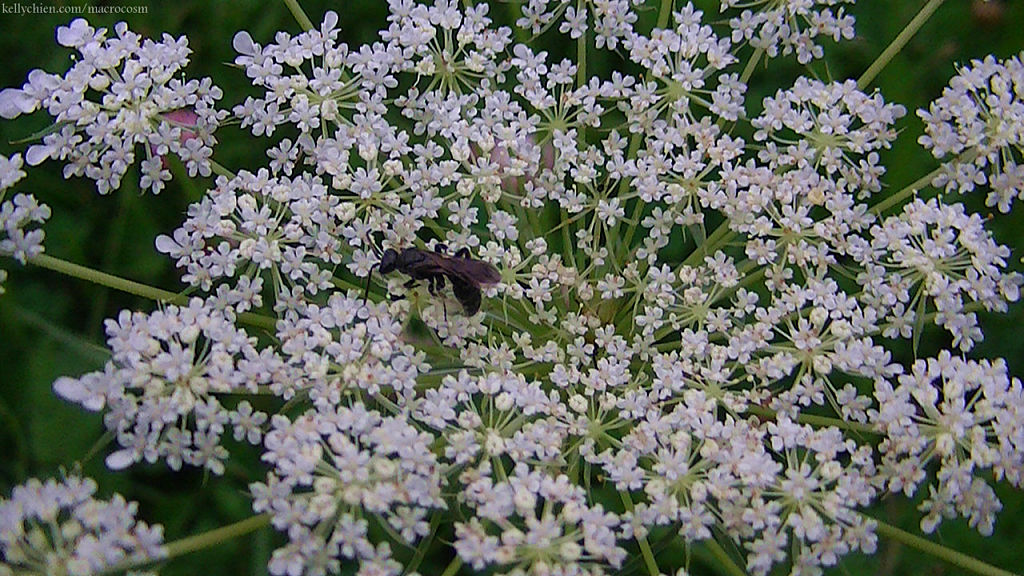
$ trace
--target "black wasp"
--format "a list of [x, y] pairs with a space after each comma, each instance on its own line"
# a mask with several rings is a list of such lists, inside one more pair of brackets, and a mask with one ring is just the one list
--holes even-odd
[[381, 273], [386, 274], [396, 270], [411, 278], [404, 286], [411, 289], [418, 281], [427, 280], [429, 292], [434, 295], [446, 285], [445, 279], [451, 283], [455, 297], [461, 304], [467, 316], [473, 316], [478, 312], [482, 301], [481, 287], [499, 282], [501, 278], [499, 271], [492, 264], [471, 258], [468, 248], [461, 248], [453, 257], [446, 254], [446, 247], [442, 244], [438, 244], [433, 252], [416, 248], [406, 248], [399, 251], [390, 248], [381, 253], [381, 259], [378, 266]]

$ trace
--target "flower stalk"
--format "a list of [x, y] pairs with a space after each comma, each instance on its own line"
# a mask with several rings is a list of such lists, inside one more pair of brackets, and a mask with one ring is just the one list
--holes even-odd
[[961, 569], [983, 576], [1020, 576], [1016, 573], [1002, 569], [987, 563], [979, 559], [941, 545], [871, 517], [872, 521], [876, 523], [876, 529], [879, 535], [889, 539], [933, 556]]
[[858, 89], [865, 90], [872, 83], [875, 78], [905, 46], [915, 34], [919, 31], [935, 12], [943, 4], [945, 0], [929, 0], [915, 16], [857, 80]]
[[[162, 303], [180, 305], [188, 302], [188, 294], [175, 293], [97, 270], [45, 254], [40, 254], [29, 260], [34, 265], [94, 284], [107, 287], [116, 290]], [[238, 315], [239, 321], [255, 327], [270, 330], [274, 329], [274, 319], [247, 311]]]
[[177, 540], [166, 544], [167, 558], [169, 559], [213, 547], [223, 542], [258, 531], [269, 526], [271, 519], [270, 514], [259, 514], [223, 527]]

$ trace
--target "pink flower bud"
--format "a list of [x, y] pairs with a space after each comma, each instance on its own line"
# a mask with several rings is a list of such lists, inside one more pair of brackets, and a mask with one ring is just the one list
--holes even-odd
[[[199, 121], [199, 117], [193, 109], [189, 108], [182, 108], [166, 112], [160, 115], [161, 120], [175, 127], [181, 128], [181, 132], [177, 142], [179, 145], [198, 137], [196, 131], [188, 129], [198, 126]], [[169, 151], [166, 145], [155, 145], [151, 143], [149, 147], [151, 154], [158, 155], [161, 157], [163, 168], [169, 168], [169, 164], [166, 157]], [[162, 142], [159, 144], [166, 144]]]

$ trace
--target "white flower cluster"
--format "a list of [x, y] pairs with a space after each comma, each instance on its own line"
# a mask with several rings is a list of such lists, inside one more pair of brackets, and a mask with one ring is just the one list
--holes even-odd
[[[9, 158], [0, 154], [0, 256], [10, 257], [24, 265], [28, 259], [43, 253], [44, 231], [38, 228], [29, 229], [29, 225], [45, 223], [52, 213], [47, 204], [42, 204], [31, 194], [18, 194], [9, 200], [5, 200], [7, 190], [12, 187], [26, 175], [22, 169], [23, 161], [19, 153]], [[7, 276], [6, 270], [0, 269], [0, 296], [4, 293], [3, 284]]]
[[333, 294], [325, 306], [308, 303], [278, 322], [277, 329], [281, 353], [286, 357], [293, 372], [301, 375], [301, 380], [292, 382], [293, 390], [282, 390], [278, 393], [289, 399], [295, 391], [305, 391], [316, 405], [336, 406], [346, 397], [386, 393], [401, 406], [416, 396], [417, 377], [431, 368], [425, 362], [425, 354], [403, 340], [404, 324], [393, 314], [399, 311], [400, 305], [371, 305], [352, 295]]
[[[265, 93], [234, 111], [259, 136], [291, 124], [302, 134], [273, 148], [269, 168], [225, 179], [191, 210], [185, 226], [157, 243], [186, 270], [188, 282], [219, 297], [242, 291], [253, 304], [264, 282], [272, 285], [281, 348], [299, 379], [283, 396], [311, 399], [318, 410], [275, 425], [291, 434], [343, 406], [382, 412], [417, 430], [429, 429], [450, 510], [455, 505], [470, 516], [456, 525], [455, 551], [474, 568], [501, 566], [535, 575], [559, 569], [585, 574], [620, 565], [624, 549], [659, 526], [678, 525], [687, 542], [705, 539], [718, 529], [746, 550], [748, 570], [762, 575], [787, 558], [803, 570], [814, 571], [855, 550], [874, 551], [873, 524], [856, 511], [878, 498], [877, 485], [896, 490], [873, 447], [834, 428], [797, 424], [803, 411], [829, 405], [847, 421], [864, 422], [884, 408], [855, 381], [894, 382], [904, 371], [880, 344], [880, 338], [910, 338], [935, 303], [935, 319], [965, 352], [982, 337], [970, 304], [998, 311], [1017, 299], [1020, 276], [1006, 271], [1008, 254], [963, 208], [921, 201], [880, 223], [864, 202], [883, 188], [879, 152], [891, 146], [905, 109], [847, 83], [802, 80], [764, 100], [760, 115], [747, 115], [733, 47], [690, 5], [672, 14], [672, 29], [623, 33], [629, 60], [648, 74], [577, 81], [578, 65], [509, 41], [507, 29], [492, 29], [485, 5], [465, 11], [446, 1], [427, 5], [395, 2], [381, 42], [356, 50], [337, 42], [336, 16], [328, 14], [320, 28], [261, 47], [245, 32], [236, 36], [237, 62]], [[501, 270], [502, 283], [486, 292], [485, 314], [467, 318], [447, 303], [451, 297], [391, 281], [386, 290], [407, 300], [388, 306], [359, 304], [354, 293], [378, 261], [378, 238], [386, 249], [442, 243], [471, 249]], [[364, 542], [375, 526], [398, 528], [388, 517], [358, 520], [356, 548], [332, 544], [326, 556], [313, 556], [308, 537], [294, 537], [273, 571], [290, 574], [355, 557], [388, 573], [396, 570], [392, 550]], [[269, 495], [263, 504], [283, 531], [335, 538]], [[670, 238], [704, 235], [703, 226], [724, 223], [707, 241], [714, 249], [680, 263], [667, 256]], [[633, 495], [628, 508], [595, 507], [584, 496], [599, 479]], [[754, 146], [722, 129], [718, 122], [752, 118]], [[951, 483], [938, 480], [936, 502], [953, 502]], [[429, 333], [412, 336], [405, 317], [422, 318]], [[265, 485], [270, 493], [289, 473], [276, 468]], [[765, 405], [777, 414], [774, 420], [743, 415]], [[977, 514], [968, 504], [956, 504], [939, 513]], [[556, 211], [557, 225], [549, 231], [540, 208]], [[857, 282], [836, 281], [833, 270]]]
[[742, 14], [729, 20], [734, 42], [746, 41], [753, 47], [764, 51], [770, 57], [795, 53], [799, 62], [805, 64], [824, 55], [823, 47], [817, 43], [820, 37], [831, 37], [835, 41], [852, 39], [854, 35], [854, 18], [844, 12], [843, 4], [853, 4], [853, 0], [721, 0], [722, 13], [734, 7], [743, 7]]
[[581, 37], [593, 27], [595, 43], [598, 48], [616, 49], [620, 42], [627, 42], [632, 36], [632, 26], [638, 20], [633, 6], [643, 5], [643, 0], [588, 0], [584, 2], [573, 2], [569, 0], [529, 0], [522, 5], [522, 16], [516, 21], [516, 25], [537, 35], [557, 24], [557, 30], [575, 40]]
[[913, 495], [924, 479], [929, 463], [938, 462], [938, 484], [929, 486], [929, 492], [920, 509], [926, 513], [921, 522], [922, 531], [933, 532], [942, 519], [963, 516], [984, 535], [992, 534], [996, 515], [1002, 507], [992, 488], [976, 474], [989, 469], [997, 479], [1006, 479], [1012, 486], [1021, 487], [1024, 483], [1024, 391], [1020, 379], [1008, 377], [1006, 364], [1000, 358], [997, 362], [965, 360], [944, 352], [937, 357], [915, 362], [910, 373], [898, 377], [898, 384], [878, 382], [875, 393], [879, 409], [871, 413], [871, 421], [886, 434], [881, 447], [883, 476], [890, 490]]
[[255, 394], [261, 389], [289, 379], [284, 362], [269, 348], [260, 353], [255, 347], [255, 340], [237, 327], [228, 315], [195, 298], [186, 306], [170, 306], [150, 314], [124, 311], [117, 318], [105, 321], [112, 358], [102, 370], [76, 378], [62, 377], [54, 382], [54, 390], [60, 396], [93, 411], [105, 410], [104, 422], [122, 448], [107, 457], [108, 466], [119, 470], [138, 462], [164, 461], [175, 471], [185, 464], [202, 467], [221, 475], [229, 452], [222, 444], [222, 436], [230, 426], [236, 439], [255, 444], [260, 442], [266, 414], [254, 410], [248, 401], [243, 400], [232, 406], [223, 404], [221, 396], [246, 392]]
[[339, 573], [342, 560], [356, 560], [360, 565], [360, 573], [397, 576], [403, 573], [401, 564], [393, 560], [389, 543], [374, 544], [370, 528], [385, 525], [401, 544], [410, 545], [430, 533], [428, 515], [447, 506], [442, 496], [443, 476], [430, 446], [435, 438], [419, 430], [402, 416], [384, 416], [357, 402], [350, 405], [329, 406], [324, 404], [292, 420], [276, 415], [266, 438], [264, 460], [273, 466], [266, 482], [251, 485], [256, 512], [271, 512], [273, 525], [288, 534], [289, 544], [275, 551], [270, 563], [271, 574], [286, 575]]
[[935, 198], [925, 202], [918, 199], [905, 206], [902, 214], [891, 217], [871, 229], [871, 259], [865, 263], [865, 271], [858, 280], [865, 286], [864, 299], [888, 311], [884, 319], [890, 323], [886, 336], [893, 336], [899, 331], [903, 337], [911, 336], [911, 328], [930, 300], [936, 309], [935, 323], [946, 328], [953, 335], [953, 345], [966, 352], [983, 336], [975, 314], [965, 308], [971, 304], [981, 304], [986, 310], [1006, 312], [1008, 303], [1020, 299], [1021, 274], [1004, 272], [1011, 252], [1007, 247], [996, 244], [984, 227], [982, 218], [976, 214], [967, 214], [961, 204], [940, 204]]
[[[850, 204], [850, 200], [838, 201], [837, 194], [855, 194], [859, 200], [881, 190], [880, 178], [884, 171], [878, 164], [878, 151], [889, 148], [897, 134], [894, 124], [906, 114], [903, 106], [886, 103], [879, 93], [869, 96], [858, 90], [855, 80], [826, 84], [800, 76], [791, 88], [764, 99], [764, 112], [750, 122], [757, 131], [753, 137], [758, 141], [766, 141], [765, 148], [758, 157], [775, 172], [791, 170], [796, 173], [794, 180], [810, 180], [816, 185], [809, 200], [819, 205]], [[820, 172], [829, 178], [823, 179], [809, 172]], [[830, 189], [833, 181], [841, 190]]]
[[968, 66], [964, 66], [943, 91], [942, 96], [931, 104], [927, 110], [919, 110], [918, 114], [925, 123], [925, 134], [919, 137], [919, 143], [940, 159], [945, 159], [942, 172], [934, 181], [934, 186], [944, 186], [947, 191], [970, 192], [981, 186], [989, 185], [986, 205], [997, 207], [1003, 213], [1009, 212], [1012, 201], [1024, 195], [1024, 74], [1021, 54], [1005, 60], [997, 60], [991, 55], [982, 60], [975, 60]]
[[23, 161], [20, 154], [15, 154], [9, 158], [0, 154], [0, 193], [4, 192], [26, 176], [26, 174], [23, 169]]
[[185, 269], [184, 281], [208, 291], [215, 280], [232, 279], [236, 284], [224, 294], [225, 301], [241, 312], [262, 303], [260, 272], [270, 270], [274, 279], [272, 286], [279, 299], [286, 300], [306, 293], [312, 295], [331, 286], [330, 279], [332, 268], [342, 261], [341, 215], [351, 211], [318, 180], [307, 175], [300, 177], [272, 176], [268, 170], [262, 169], [255, 174], [243, 171], [233, 178], [218, 177], [216, 188], [210, 190], [201, 202], [190, 207], [188, 220], [171, 237], [160, 235], [156, 240], [157, 249], [175, 259], [178, 266]]
[[[711, 26], [703, 23], [702, 13], [689, 4], [673, 15], [675, 27], [670, 29], [653, 29], [649, 38], [641, 35], [633, 35], [629, 45], [629, 59], [649, 71], [652, 81], [642, 83], [631, 96], [628, 107], [624, 107], [631, 132], [657, 132], [660, 124], [657, 120], [667, 109], [687, 119], [687, 124], [699, 124], [699, 112], [707, 110], [724, 119], [734, 121], [743, 111], [743, 95], [746, 88], [739, 80], [737, 73], [727, 74], [721, 72], [737, 61], [728, 38], [718, 38]], [[618, 89], [608, 94], [617, 97], [631, 92]]]
[[[89, 576], [104, 574], [123, 565], [137, 565], [164, 557], [162, 525], [150, 526], [136, 519], [137, 505], [116, 494], [108, 501], [95, 498], [97, 486], [94, 480], [70, 477], [61, 481], [32, 479], [13, 489], [10, 499], [0, 499], [0, 574]], [[139, 576], [153, 573], [134, 572]]]
[[[455, 548], [461, 558], [478, 570], [494, 563], [517, 566], [510, 573], [547, 574], [560, 572], [596, 576], [606, 573], [605, 565], [620, 568], [626, 557], [626, 551], [617, 545], [617, 537], [624, 532], [618, 515], [604, 510], [601, 504], [590, 505], [585, 488], [571, 482], [566, 475], [551, 476], [520, 461], [509, 478], [496, 482], [486, 474], [466, 482], [466, 504], [474, 511], [470, 522], [457, 522]], [[478, 472], [486, 472], [486, 465]]]
[[[753, 573], [765, 574], [785, 547], [794, 547], [801, 552], [792, 560], [813, 563], [816, 557], [828, 566], [840, 556], [858, 548], [870, 552], [875, 546], [869, 523], [855, 509], [870, 502], [876, 493], [869, 480], [875, 472], [869, 449], [843, 439], [838, 428], [813, 429], [784, 417], [765, 426], [756, 421], [717, 418], [722, 406], [702, 391], [689, 390], [671, 412], [642, 422], [625, 437], [620, 448], [606, 450], [592, 459], [604, 467], [619, 490], [643, 489], [650, 500], [634, 513], [644, 526], [677, 525], [686, 541], [710, 539], [714, 527], [720, 523], [739, 536], [751, 553], [747, 566]], [[782, 528], [792, 528], [792, 542]]]
[[45, 204], [40, 204], [33, 195], [18, 194], [13, 198], [0, 204], [0, 229], [3, 233], [0, 237], [0, 255], [11, 257], [23, 264], [30, 258], [42, 253], [43, 247], [44, 232], [40, 229], [27, 229], [30, 224], [43, 224], [50, 216], [51, 212], [49, 207]]
[[[1002, 311], [1019, 298], [1020, 275], [1009, 271], [1010, 251], [993, 240], [981, 218], [938, 200], [914, 200], [895, 216], [882, 217], [868, 205], [884, 188], [881, 155], [896, 139], [905, 110], [850, 83], [801, 79], [752, 105], [737, 69], [752, 48], [805, 61], [820, 56], [819, 35], [849, 38], [853, 23], [836, 1], [752, 3], [722, 31], [690, 4], [658, 17], [666, 26], [644, 30], [627, 0], [571, 3], [535, 0], [522, 4], [518, 26], [598, 44], [617, 71], [596, 77], [581, 63], [512, 41], [512, 29], [495, 25], [485, 3], [394, 1], [378, 41], [357, 48], [341, 43], [337, 15], [328, 12], [319, 28], [260, 44], [246, 31], [235, 35], [236, 61], [259, 92], [232, 110], [254, 137], [270, 137], [268, 165], [220, 177], [179, 229], [155, 242], [183, 271], [183, 280], [206, 297], [148, 315], [126, 312], [106, 325], [114, 358], [102, 372], [56, 381], [58, 394], [104, 415], [122, 448], [107, 460], [112, 467], [159, 460], [223, 471], [225, 429], [252, 443], [264, 439], [267, 478], [251, 486], [256, 508], [289, 538], [270, 560], [274, 575], [339, 573], [357, 562], [359, 574], [413, 574], [431, 546], [444, 546], [471, 569], [525, 575], [600, 574], [629, 569], [627, 557], [651, 554], [648, 537], [668, 533], [665, 545], [680, 548], [712, 538], [731, 538], [749, 573], [761, 576], [789, 563], [795, 573], [816, 574], [850, 552], [876, 550], [875, 523], [859, 511], [886, 494], [928, 488], [923, 527], [959, 514], [987, 533], [1000, 506], [987, 477], [1021, 484], [1023, 393], [1002, 362], [975, 362], [937, 351], [937, 359], [901, 367], [885, 346], [888, 339], [912, 340], [930, 320], [952, 334], [952, 346], [966, 354], [983, 336], [973, 310]], [[234, 323], [253, 310], [276, 317], [263, 352]], [[283, 407], [272, 419], [228, 394], [265, 395]], [[497, 284], [475, 281], [466, 259], [484, 261], [499, 271]], [[463, 314], [466, 292], [483, 301], [478, 314]], [[999, 94], [1010, 67], [985, 77]]]
[[25, 158], [30, 165], [37, 165], [48, 159], [63, 160], [65, 178], [83, 175], [95, 181], [99, 193], [104, 194], [119, 188], [128, 168], [136, 162], [137, 145], [142, 145], [146, 154], [141, 165], [143, 188], [158, 194], [172, 177], [164, 158], [168, 153], [177, 155], [185, 165], [190, 176], [211, 174], [212, 146], [217, 142], [213, 134], [228, 112], [215, 110], [215, 102], [223, 95], [209, 78], [185, 81], [180, 76], [190, 54], [185, 37], [177, 39], [165, 34], [161, 42], [145, 39], [129, 30], [124, 22], [115, 25], [115, 37], [108, 38], [106, 29], [94, 29], [83, 19], [76, 19], [68, 26], [57, 29], [58, 44], [77, 50], [78, 58], [63, 76], [37, 69], [32, 71], [22, 89], [4, 89], [0, 94], [0, 117], [12, 118], [44, 108], [54, 119], [54, 129], [29, 149]]

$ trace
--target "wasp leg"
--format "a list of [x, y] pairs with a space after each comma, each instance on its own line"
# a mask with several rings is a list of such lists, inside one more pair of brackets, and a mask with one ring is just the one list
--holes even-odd
[[368, 301], [368, 296], [372, 275], [373, 270], [372, 266], [367, 276], [366, 284], [364, 292], [363, 299], [364, 304]]
[[470, 252], [468, 248], [464, 247], [460, 249], [455, 253], [455, 257], [462, 258], [470, 258]]
[[[437, 296], [439, 291], [444, 289], [446, 285], [444, 274], [439, 274], [428, 277], [428, 290], [432, 296]], [[441, 298], [445, 321], [447, 324], [447, 313], [445, 299]]]
[[[418, 281], [415, 279], [411, 279], [402, 285], [408, 291], [415, 287]], [[389, 292], [389, 298], [393, 301], [398, 301], [407, 298], [405, 294], [400, 295], [390, 294]]]
[[445, 244], [441, 243], [437, 243], [436, 245], [435, 243], [434, 251], [439, 254], [446, 254], [448, 250], [448, 246]]

